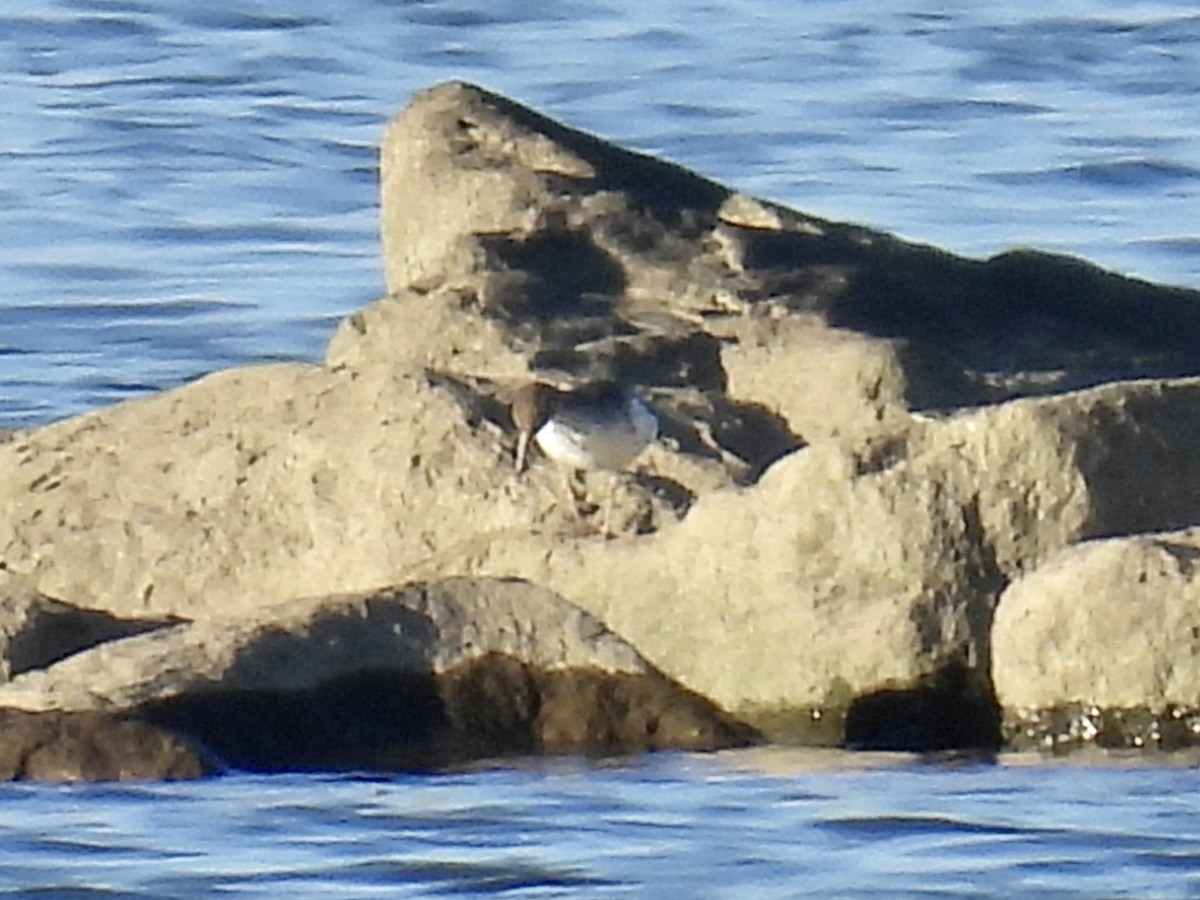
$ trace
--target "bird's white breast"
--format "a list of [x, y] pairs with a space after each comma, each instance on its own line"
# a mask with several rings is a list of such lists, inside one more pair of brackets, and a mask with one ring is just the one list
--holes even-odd
[[658, 435], [658, 420], [641, 401], [631, 397], [626, 403], [624, 414], [592, 418], [584, 414], [557, 414], [537, 431], [535, 438], [539, 446], [546, 455], [557, 462], [578, 469], [596, 469], [619, 470], [629, 463]]

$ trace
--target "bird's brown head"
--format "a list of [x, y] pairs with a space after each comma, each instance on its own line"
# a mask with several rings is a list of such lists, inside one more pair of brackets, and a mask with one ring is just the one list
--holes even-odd
[[514, 396], [510, 411], [512, 422], [519, 432], [530, 433], [536, 432], [547, 419], [548, 394], [549, 390], [546, 385], [536, 382], [529, 382], [521, 387]]
[[555, 393], [553, 388], [536, 381], [532, 381], [522, 386], [515, 394], [510, 409], [511, 419], [518, 432], [515, 462], [518, 473], [523, 471], [526, 464], [529, 445], [533, 436], [545, 423], [551, 414], [551, 407]]

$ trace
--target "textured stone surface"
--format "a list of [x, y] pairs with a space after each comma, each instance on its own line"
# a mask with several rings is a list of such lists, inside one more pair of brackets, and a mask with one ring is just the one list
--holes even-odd
[[706, 701], [666, 679], [598, 620], [537, 585], [487, 579], [454, 579], [362, 594], [301, 600], [236, 616], [218, 616], [104, 644], [0, 686], [0, 706], [25, 709], [126, 712], [193, 739], [233, 767], [261, 769], [433, 766], [510, 753], [550, 752], [627, 753], [655, 749], [714, 749], [751, 742], [755, 735]]
[[[1195, 466], [1186, 451], [1200, 417], [1200, 381], [1114, 385], [1056, 397], [1028, 399], [928, 423], [876, 470], [862, 471], [854, 458], [830, 444], [815, 445], [778, 462], [752, 487], [715, 492], [700, 500], [680, 525], [640, 541], [609, 545], [581, 542], [536, 555], [514, 544], [495, 545], [485, 570], [531, 578], [578, 600], [627, 637], [668, 674], [733, 710], [836, 703], [879, 686], [915, 684], [922, 676], [954, 662], [987, 669], [994, 601], [1007, 582], [1082, 537], [1178, 523], [1197, 509]], [[1154, 478], [1124, 478], [1109, 470], [1114, 452], [1136, 458]]]
[[0, 682], [30, 670], [40, 669], [77, 652], [108, 641], [166, 626], [170, 620], [156, 619], [122, 619], [102, 610], [85, 609], [47, 597], [34, 588], [31, 579], [0, 571]]
[[[580, 353], [581, 340], [562, 341], [564, 334], [610, 344], [582, 351], [626, 351], [625, 365], [648, 371], [647, 344], [722, 339], [729, 327], [745, 336], [747, 314], [770, 333], [776, 321], [798, 316], [864, 336], [896, 339], [904, 380], [918, 402], [966, 402], [1056, 391], [1121, 378], [1195, 373], [1197, 356], [1189, 336], [1200, 323], [1194, 291], [1152, 285], [1102, 271], [1079, 260], [1028, 251], [1012, 251], [985, 261], [968, 260], [861, 227], [832, 222], [738, 194], [669, 163], [620, 149], [471, 85], [445, 84], [421, 93], [388, 127], [381, 153], [381, 232], [389, 291], [426, 291], [449, 284], [462, 292], [463, 299], [558, 360]], [[688, 372], [692, 385], [720, 372]]]
[[303, 690], [366, 670], [435, 674], [488, 653], [511, 656], [539, 669], [595, 668], [601, 671], [643, 674], [649, 669], [635, 650], [596, 619], [542, 587], [509, 580], [467, 578], [345, 595], [296, 599], [277, 606], [218, 615], [95, 647], [42, 670], [29, 672], [0, 687], [0, 705], [32, 709], [130, 709], [144, 703], [194, 691]]
[[516, 482], [498, 431], [474, 426], [446, 389], [432, 386], [423, 373], [375, 368], [365, 374], [299, 365], [277, 365], [222, 372], [175, 391], [127, 403], [35, 430], [0, 448], [0, 481], [7, 493], [7, 515], [0, 519], [0, 546], [9, 569], [29, 574], [44, 592], [125, 615], [177, 614], [186, 616], [278, 602], [286, 598], [391, 584], [437, 552], [453, 557], [454, 544], [530, 521], [530, 492]]
[[195, 746], [172, 731], [117, 715], [94, 712], [32, 712], [0, 708], [0, 780], [18, 780], [70, 782], [189, 779], [215, 773], [219, 768]]
[[[140, 661], [111, 684], [117, 705], [172, 703], [173, 661], [223, 684], [237, 683], [221, 654], [282, 619], [291, 601], [464, 574], [518, 575], [548, 585], [625, 636], [669, 677], [734, 711], [767, 720], [827, 707], [860, 744], [976, 742], [991, 709], [992, 617], [1002, 590], [1079, 540], [1185, 527], [1200, 522], [1198, 294], [1107, 274], [1081, 261], [1021, 250], [978, 262], [744, 196], [666, 162], [626, 152], [470, 85], [448, 84], [421, 93], [389, 126], [381, 153], [381, 230], [389, 295], [346, 318], [332, 338], [323, 365], [272, 365], [219, 373], [177, 390], [10, 436], [0, 444], [0, 565], [43, 594], [126, 618], [190, 617], [196, 624], [126, 640], [112, 658]], [[663, 436], [616, 490], [613, 524], [625, 537], [605, 542], [563, 508], [558, 473], [542, 459], [517, 477], [505, 402], [530, 373], [565, 383], [601, 374], [636, 383], [661, 416]], [[107, 650], [98, 647], [3, 689], [8, 697], [57, 696], [84, 707]], [[542, 664], [499, 647], [485, 683], [528, 684], [542, 675], [497, 676], [513, 664], [544, 672]], [[351, 678], [307, 643], [297, 667]], [[975, 709], [979, 725], [955, 732], [942, 720]], [[249, 689], [323, 691], [329, 683], [290, 682]], [[594, 502], [608, 479], [587, 478], [583, 490]], [[557, 689], [541, 683], [529, 696], [550, 697]]]
[[1200, 707], [1200, 608], [1200, 530], [1187, 530], [1090, 541], [1069, 547], [1008, 588], [1001, 597], [994, 626], [993, 671], [998, 698], [1013, 711], [1056, 707], [1072, 703], [1103, 708], [1148, 707], [1152, 710]]

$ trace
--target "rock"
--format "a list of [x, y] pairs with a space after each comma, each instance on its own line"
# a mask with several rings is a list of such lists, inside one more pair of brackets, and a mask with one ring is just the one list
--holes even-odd
[[[127, 619], [189, 618], [196, 623], [118, 642], [122, 648], [170, 644], [201, 671], [203, 652], [184, 637], [255, 620], [261, 629], [291, 601], [462, 575], [520, 576], [546, 585], [606, 621], [674, 681], [777, 734], [874, 746], [988, 744], [1000, 739], [990, 677], [992, 615], [1004, 587], [1079, 540], [1196, 525], [1200, 486], [1196, 460], [1199, 294], [1123, 278], [1076, 260], [1023, 250], [979, 262], [747, 197], [672, 164], [614, 147], [474, 86], [449, 83], [422, 93], [389, 126], [381, 153], [381, 229], [389, 295], [346, 318], [332, 338], [323, 364], [259, 366], [213, 375], [179, 389], [7, 437], [0, 445], [0, 565], [44, 594]], [[518, 478], [506, 405], [516, 387], [532, 375], [566, 383], [604, 374], [636, 384], [661, 417], [663, 434], [616, 490], [612, 522], [623, 539], [600, 541], [560, 501], [559, 473], [541, 459]], [[492, 662], [464, 661], [459, 682], [514, 693], [503, 721], [528, 722], [524, 704], [589, 680], [546, 683], [540, 667], [502, 652]], [[54, 692], [82, 698], [100, 646], [4, 689], [12, 696], [53, 672]], [[148, 656], [140, 677], [120, 682], [118, 709], [184, 702], [139, 692], [172, 660]], [[430, 682], [405, 675], [385, 693], [430, 697], [431, 722], [457, 721]], [[547, 734], [573, 733], [574, 712], [543, 731], [520, 724], [512, 746], [557, 746]], [[306, 715], [318, 702], [292, 693], [330, 689], [348, 671], [317, 684], [260, 685], [252, 691], [285, 691]], [[607, 683], [570, 692], [620, 706], [622, 693]], [[587, 477], [582, 491], [594, 502], [609, 479]], [[208, 721], [210, 710], [192, 705], [179, 721]], [[582, 730], [625, 734], [614, 724]]]
[[[735, 345], [727, 329], [745, 333], [745, 316], [807, 320], [862, 335], [869, 347], [883, 338], [896, 343], [904, 362], [890, 377], [916, 406], [955, 405], [1070, 389], [1112, 380], [1196, 373], [1196, 353], [1188, 337], [1200, 323], [1196, 292], [1127, 279], [1068, 257], [1017, 249], [985, 261], [969, 260], [862, 227], [831, 222], [745, 196], [670, 163], [613, 146], [472, 85], [451, 82], [420, 93], [388, 127], [381, 152], [381, 232], [388, 291], [427, 293], [443, 285], [559, 366], [595, 354], [608, 355], [645, 382], [718, 387], [721, 373], [711, 354]], [[854, 381], [852, 368], [826, 371], [820, 382]]]
[[28, 580], [0, 570], [0, 682], [30, 670], [43, 668], [57, 661], [87, 648], [122, 637], [140, 633], [170, 624], [171, 620], [155, 619], [121, 619], [105, 611], [86, 609], [44, 596]]
[[1197, 687], [1200, 683], [1200, 583], [1196, 571], [1200, 553], [1200, 530], [1194, 529], [1088, 541], [1066, 548], [1006, 589], [1000, 600], [993, 629], [993, 671], [997, 695], [1006, 710], [1010, 735], [1017, 742], [1056, 746], [1096, 742], [1108, 747], [1195, 744], [1200, 730]]
[[196, 616], [276, 603], [291, 597], [366, 588], [403, 580], [434, 555], [468, 551], [472, 541], [530, 522], [539, 499], [515, 481], [499, 427], [470, 420], [448, 389], [432, 385], [424, 373], [376, 368], [364, 374], [289, 363], [222, 372], [176, 390], [37, 429], [0, 448], [0, 484], [5, 485], [7, 516], [0, 518], [0, 557], [11, 571], [28, 573], [42, 591], [126, 616]]
[[197, 742], [232, 767], [262, 770], [434, 767], [505, 754], [542, 752], [627, 753], [658, 749], [715, 749], [748, 743], [755, 735], [708, 702], [667, 680], [599, 621], [542, 588], [513, 581], [457, 579], [366, 593], [291, 601], [284, 606], [190, 623], [102, 645], [0, 687], [0, 705], [24, 710], [119, 711]]
[[[1025, 399], [928, 423], [888, 457], [867, 466], [830, 444], [815, 445], [775, 463], [756, 485], [705, 495], [678, 526], [641, 540], [613, 546], [584, 541], [539, 552], [516, 543], [496, 543], [482, 571], [530, 578], [578, 601], [624, 635], [670, 676], [767, 730], [781, 710], [843, 709], [881, 689], [915, 688], [965, 665], [974, 675], [958, 681], [966, 705], [979, 710], [975, 735], [985, 735], [995, 718], [981, 681], [988, 669], [994, 603], [1006, 583], [1083, 537], [1179, 524], [1200, 508], [1200, 475], [1190, 453], [1200, 416], [1200, 380], [1117, 384], [1055, 397]], [[1143, 477], [1119, 477], [1114, 458], [1136, 460]]]
[[0, 708], [0, 780], [71, 782], [192, 779], [220, 771], [215, 763], [190, 743], [170, 731], [122, 716], [95, 712], [32, 712]]

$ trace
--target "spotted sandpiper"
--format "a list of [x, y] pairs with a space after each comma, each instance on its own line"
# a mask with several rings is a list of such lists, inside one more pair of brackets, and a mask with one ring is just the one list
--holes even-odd
[[571, 391], [565, 391], [542, 382], [530, 382], [518, 391], [512, 405], [512, 419], [518, 430], [516, 465], [518, 472], [525, 469], [531, 439], [552, 460], [570, 470], [614, 472], [614, 481], [604, 508], [603, 529], [607, 536], [616, 474], [631, 462], [658, 436], [658, 420], [649, 407], [624, 386], [613, 380], [593, 382]]

